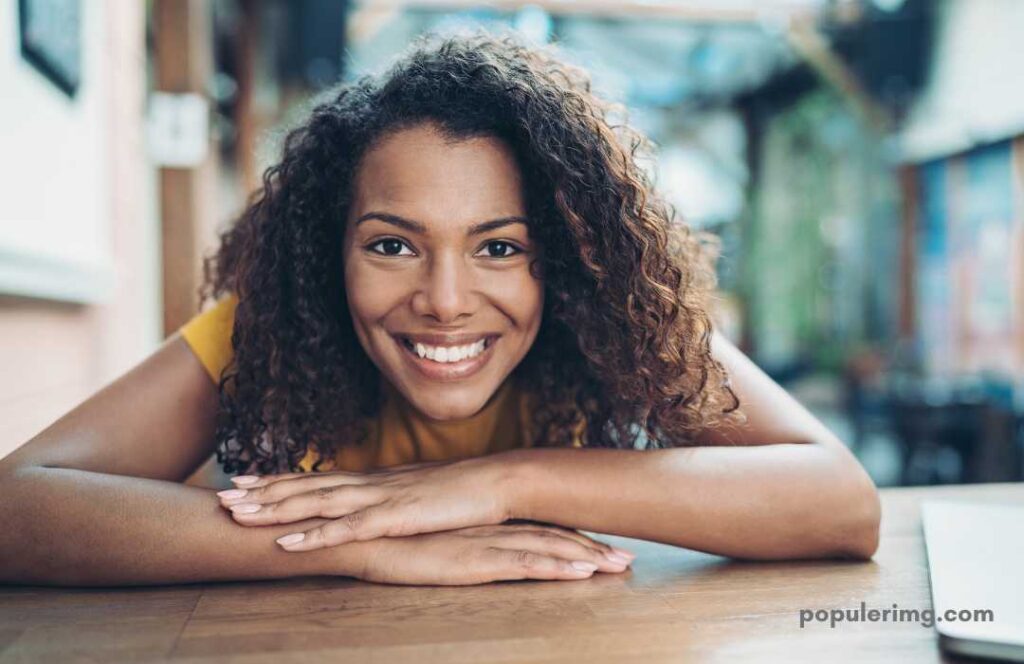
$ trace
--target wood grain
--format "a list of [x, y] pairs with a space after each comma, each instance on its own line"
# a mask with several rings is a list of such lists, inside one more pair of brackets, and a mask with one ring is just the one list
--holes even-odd
[[883, 490], [882, 540], [878, 553], [870, 562], [832, 561], [742, 562], [645, 541], [602, 535], [598, 538], [637, 552], [632, 569], [620, 574], [600, 574], [583, 581], [518, 581], [466, 587], [381, 586], [347, 578], [315, 577], [289, 580], [102, 589], [11, 587], [0, 589], [0, 662], [75, 661], [130, 662], [304, 662], [317, 660], [391, 662], [649, 662], [758, 660], [890, 662], [951, 661], [940, 654], [933, 629], [914, 623], [799, 624], [799, 609], [857, 608], [863, 600], [869, 608], [931, 608], [919, 513], [919, 500], [934, 497], [1024, 503], [1024, 485], [992, 484]]

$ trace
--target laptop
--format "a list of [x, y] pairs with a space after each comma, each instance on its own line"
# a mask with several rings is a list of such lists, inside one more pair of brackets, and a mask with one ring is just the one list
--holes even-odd
[[953, 654], [1002, 659], [1024, 662], [1024, 505], [938, 500], [922, 501], [922, 518], [929, 570], [934, 620], [941, 649]]

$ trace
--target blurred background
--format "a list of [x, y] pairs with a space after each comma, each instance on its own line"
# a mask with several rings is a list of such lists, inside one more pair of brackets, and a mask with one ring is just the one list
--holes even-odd
[[434, 0], [0, 0], [0, 442], [1, 457], [152, 352], [163, 339], [196, 313], [201, 258], [215, 249], [216, 232], [232, 220], [278, 155], [285, 130], [303, 119], [318, 91], [382, 66], [421, 32], [509, 26], [536, 43], [557, 43], [567, 59], [589, 69], [598, 92], [627, 106], [631, 122], [654, 140], [658, 157], [646, 166], [689, 224], [717, 233], [724, 240], [714, 316], [721, 330], [839, 434], [882, 486], [1020, 480], [1024, 471], [1024, 90], [1024, 2], [1017, 0], [537, 0], [533, 2]]

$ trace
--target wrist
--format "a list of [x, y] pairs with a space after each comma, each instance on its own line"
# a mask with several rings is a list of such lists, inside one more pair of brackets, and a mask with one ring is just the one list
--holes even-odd
[[494, 474], [493, 485], [498, 494], [502, 509], [503, 520], [514, 519], [532, 519], [533, 509], [531, 502], [534, 487], [532, 455], [530, 449], [515, 449], [491, 455], [488, 458], [493, 460]]
[[320, 554], [314, 565], [316, 574], [320, 575], [352, 577], [358, 579], [364, 578], [365, 571], [381, 542], [379, 538], [374, 540], [354, 541], [325, 548], [314, 552], [300, 553], [293, 553], [289, 555], [301, 555]]

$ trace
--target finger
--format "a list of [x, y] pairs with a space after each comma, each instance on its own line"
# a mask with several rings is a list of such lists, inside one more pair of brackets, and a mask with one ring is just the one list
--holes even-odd
[[278, 478], [290, 479], [300, 475], [299, 473], [285, 473], [277, 475], [273, 474], [269, 475], [240, 475], [229, 478], [236, 487], [245, 488], [263, 486], [274, 481]]
[[383, 501], [385, 496], [384, 492], [377, 487], [354, 485], [333, 485], [321, 487], [316, 490], [288, 497], [280, 501], [263, 504], [246, 502], [231, 504], [229, 507], [235, 520], [245, 525], [267, 525], [291, 523], [308, 518], [319, 517], [333, 519], [346, 516]]
[[604, 542], [571, 528], [562, 527], [562, 526], [553, 525], [551, 526], [539, 526], [543, 529], [563, 534], [576, 540], [587, 546], [596, 548], [606, 554], [616, 554], [626, 558], [631, 561], [636, 558], [636, 554], [630, 551], [617, 547], [612, 546]]
[[242, 475], [229, 478], [237, 488], [242, 488], [247, 489], [265, 486], [279, 482], [296, 479], [327, 476], [342, 477], [357, 477], [363, 474], [344, 471], [324, 471], [322, 472], [287, 473], [260, 475]]
[[558, 533], [542, 531], [537, 532], [523, 531], [494, 537], [495, 545], [503, 548], [531, 550], [567, 560], [577, 560], [590, 562], [596, 564], [600, 572], [616, 573], [624, 571], [632, 561], [626, 558], [588, 546]]
[[[622, 552], [622, 551], [572, 529], [554, 525], [550, 526], [543, 525], [542, 522], [527, 521], [519, 522], [506, 521], [500, 524], [470, 527], [462, 530], [462, 534], [480, 537], [490, 537], [496, 535], [501, 535], [509, 532], [546, 533], [564, 536], [603, 553]], [[631, 559], [636, 558], [634, 554], [626, 552], [626, 557]]]
[[611, 546], [605, 543], [582, 534], [575, 530], [557, 526], [550, 526], [536, 525], [536, 523], [516, 523], [514, 524], [502, 524], [502, 527], [507, 526], [515, 530], [525, 532], [545, 532], [563, 536], [571, 539], [589, 548], [599, 551], [603, 554], [607, 554], [612, 553], [615, 549]]
[[376, 505], [350, 513], [303, 533], [294, 533], [280, 538], [276, 541], [288, 551], [310, 551], [354, 541], [370, 540], [389, 535], [395, 536], [415, 533], [394, 533], [389, 531], [392, 510], [380, 505]]
[[266, 485], [253, 488], [239, 488], [222, 491], [217, 494], [223, 505], [228, 506], [240, 503], [255, 503], [264, 504], [281, 501], [288, 497], [310, 492], [314, 492], [325, 487], [360, 484], [365, 484], [369, 480], [359, 477], [347, 477], [330, 474], [322, 476], [318, 474], [298, 477], [291, 479], [278, 480]]
[[509, 549], [489, 547], [483, 551], [481, 563], [486, 569], [488, 574], [495, 580], [540, 579], [582, 579], [591, 577], [598, 566], [586, 561], [572, 561], [524, 549]]
[[436, 461], [417, 462], [388, 466], [373, 466], [370, 472], [385, 472], [410, 469], [415, 468], [420, 468], [433, 466], [452, 462], [443, 460]]

